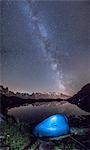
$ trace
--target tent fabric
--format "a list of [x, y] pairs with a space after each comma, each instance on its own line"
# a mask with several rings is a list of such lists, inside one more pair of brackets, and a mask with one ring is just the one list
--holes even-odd
[[37, 125], [33, 130], [33, 134], [37, 137], [56, 137], [65, 135], [69, 134], [70, 129], [68, 119], [66, 116], [58, 114], [56, 114], [54, 115], [49, 117]]

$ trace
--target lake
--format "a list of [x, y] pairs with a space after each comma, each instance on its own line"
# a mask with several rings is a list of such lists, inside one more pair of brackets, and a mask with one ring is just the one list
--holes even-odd
[[18, 118], [23, 121], [27, 122], [31, 124], [40, 122], [51, 115], [59, 113], [62, 114], [69, 116], [70, 115], [86, 115], [90, 114], [82, 110], [75, 105], [73, 105], [67, 102], [63, 101], [64, 102], [55, 102], [43, 103], [39, 104], [41, 103], [38, 104], [38, 103], [33, 106], [34, 105], [30, 105], [17, 107], [10, 109], [9, 108], [8, 114], [15, 116], [17, 118]]

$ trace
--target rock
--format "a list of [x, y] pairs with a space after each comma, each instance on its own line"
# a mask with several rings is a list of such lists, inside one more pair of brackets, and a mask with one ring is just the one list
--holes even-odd
[[0, 124], [3, 123], [7, 122], [6, 121], [6, 118], [1, 112], [0, 115]]
[[10, 150], [10, 148], [8, 147], [0, 147], [0, 150]]
[[55, 150], [55, 144], [52, 142], [42, 142], [39, 147], [39, 150]]

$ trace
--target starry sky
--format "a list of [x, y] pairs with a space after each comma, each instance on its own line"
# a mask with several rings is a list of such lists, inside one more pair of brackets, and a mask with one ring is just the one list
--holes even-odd
[[0, 25], [1, 31], [0, 29], [1, 34], [0, 45], [1, 57], [0, 76], [1, 74], [0, 82], [2, 85], [7, 86], [13, 91], [28, 92], [30, 93], [35, 92], [61, 92], [69, 94], [73, 94], [77, 92], [81, 87], [90, 82], [90, 3], [87, 1], [63, 1], [59, 0], [57, 1], [45, 0], [47, 1], [24, 0], [18, 1], [7, 0], [5, 1], [0, 1], [1, 12], [0, 13]]

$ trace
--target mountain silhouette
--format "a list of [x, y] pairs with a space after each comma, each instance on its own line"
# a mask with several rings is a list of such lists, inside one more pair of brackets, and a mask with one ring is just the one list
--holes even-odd
[[[56, 95], [55, 95], [53, 99], [50, 98], [52, 97], [43, 99], [42, 100], [41, 95], [40, 93], [40, 97], [37, 98], [39, 99], [34, 99], [36, 98], [31, 95], [30, 94], [29, 99], [27, 94], [18, 94], [20, 95], [13, 93], [14, 92], [8, 90], [8, 88], [3, 88], [3, 86], [0, 86], [0, 95], [1, 103], [0, 101], [1, 105], [0, 108], [1, 112], [6, 112], [7, 110], [7, 109], [15, 107], [18, 107], [25, 104], [33, 104], [34, 106], [34, 103], [38, 103], [39, 106], [39, 103], [45, 102], [49, 103], [47, 102], [62, 102], [65, 100], [58, 98], [54, 99]], [[90, 112], [90, 83], [89, 83], [83, 87], [79, 92], [72, 97], [67, 99], [66, 101], [70, 102], [69, 103], [77, 105], [79, 107], [85, 111]]]
[[38, 92], [34, 93], [34, 91], [32, 94], [24, 93], [17, 92], [15, 93], [11, 91], [10, 91], [8, 87], [5, 88], [5, 87], [1, 85], [0, 88], [0, 93], [6, 96], [12, 97], [10, 96], [15, 96], [19, 98], [26, 99], [37, 99], [35, 100], [40, 99], [66, 99], [70, 98], [70, 96], [62, 93], [50, 92], [42, 92], [44, 93]]
[[68, 103], [69, 102], [76, 105], [82, 109], [88, 112], [90, 112], [90, 83], [88, 83], [88, 84], [81, 88], [81, 90], [76, 94], [72, 97], [68, 99]]

